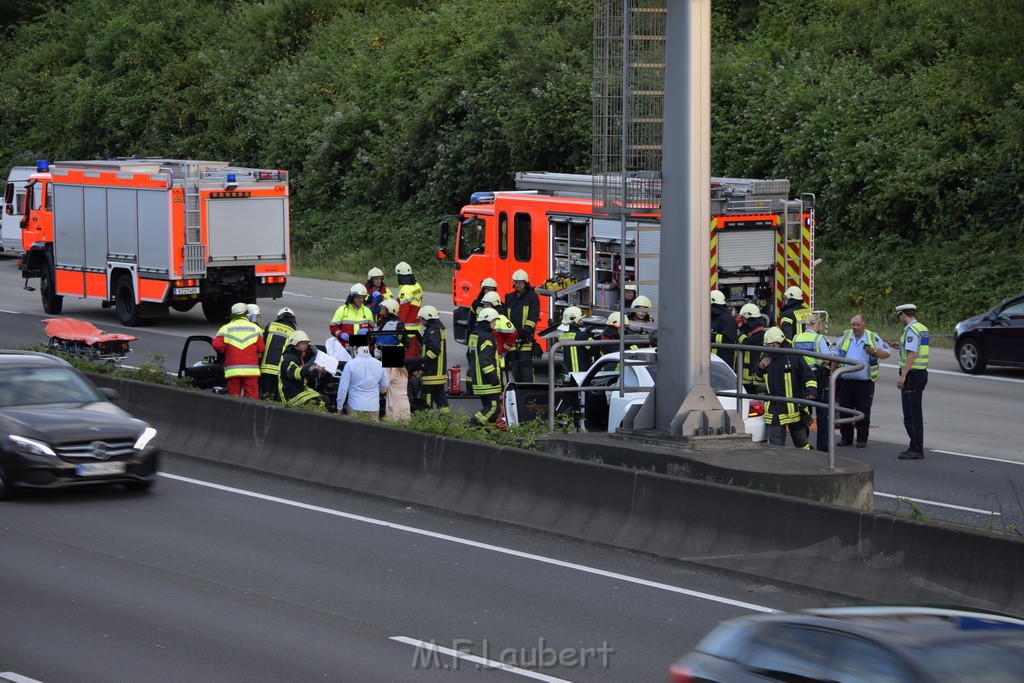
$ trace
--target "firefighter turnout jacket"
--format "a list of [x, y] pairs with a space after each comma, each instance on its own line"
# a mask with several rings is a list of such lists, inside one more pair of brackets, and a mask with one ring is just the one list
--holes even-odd
[[421, 383], [427, 386], [445, 385], [446, 381], [447, 365], [445, 328], [442, 322], [436, 319], [425, 320], [422, 332], [423, 338], [422, 348]]
[[[767, 368], [760, 368], [759, 359], [755, 359], [755, 373], [758, 378], [763, 378], [766, 385], [766, 391], [768, 395], [795, 398], [815, 398], [817, 389], [817, 380], [809, 367], [800, 356], [774, 354], [765, 354], [771, 361]], [[765, 421], [767, 425], [786, 425], [801, 420], [802, 405], [781, 400], [773, 399], [764, 401], [765, 411]], [[790, 347], [785, 342], [782, 347]]]
[[265, 346], [262, 334], [263, 330], [257, 325], [251, 322], [242, 314], [233, 317], [219, 329], [217, 335], [212, 341], [213, 348], [219, 353], [224, 353], [224, 378], [253, 376], [258, 377], [260, 373], [260, 363]]
[[796, 335], [804, 331], [804, 324], [811, 314], [810, 308], [801, 300], [797, 299], [793, 299], [786, 302], [780, 311], [779, 318], [779, 326], [788, 341], [792, 341]]
[[498, 371], [494, 339], [489, 322], [480, 321], [471, 332], [468, 342], [467, 355], [469, 378], [473, 395], [482, 396], [499, 394], [501, 390], [500, 380]]
[[539, 296], [533, 287], [528, 284], [521, 292], [514, 290], [506, 294], [505, 301], [506, 315], [517, 329], [519, 339], [516, 350], [521, 351], [532, 351], [533, 347], [536, 328], [540, 318], [540, 305]]
[[293, 344], [287, 347], [283, 355], [279, 379], [279, 390], [283, 405], [294, 406], [303, 405], [312, 401], [322, 398], [318, 392], [309, 386], [308, 382], [316, 374], [311, 370], [317, 353], [311, 348], [304, 354], [300, 353]]
[[289, 336], [296, 331], [296, 320], [293, 315], [285, 314], [268, 324], [263, 331], [265, 349], [262, 355], [260, 367], [261, 374], [277, 377], [279, 373], [285, 347]]

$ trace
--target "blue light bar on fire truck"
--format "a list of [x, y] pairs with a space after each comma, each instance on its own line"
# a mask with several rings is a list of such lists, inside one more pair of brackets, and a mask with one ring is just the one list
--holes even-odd
[[474, 192], [470, 198], [470, 204], [493, 204], [495, 200], [495, 192], [486, 192], [483, 191], [479, 192]]
[[36, 171], [40, 173], [44, 173], [49, 172], [49, 164], [47, 159], [41, 159], [37, 161]]

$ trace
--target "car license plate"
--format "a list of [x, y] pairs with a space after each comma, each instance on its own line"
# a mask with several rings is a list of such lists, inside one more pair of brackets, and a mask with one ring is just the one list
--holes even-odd
[[126, 463], [122, 462], [102, 462], [100, 463], [84, 463], [76, 465], [76, 474], [83, 476], [93, 476], [102, 475], [121, 474], [126, 472]]
[[173, 293], [174, 296], [183, 295], [197, 295], [200, 293], [200, 289], [197, 285], [196, 287], [182, 287], [174, 288]]

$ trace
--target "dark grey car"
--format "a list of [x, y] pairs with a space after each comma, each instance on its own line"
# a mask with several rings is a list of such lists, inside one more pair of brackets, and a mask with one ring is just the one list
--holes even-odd
[[990, 365], [1024, 367], [1024, 293], [1003, 301], [985, 313], [960, 322], [955, 327], [954, 347], [957, 359], [962, 370], [970, 374], [980, 374]]
[[1024, 620], [1009, 616], [953, 609], [906, 607], [851, 607], [745, 617], [723, 622], [669, 669], [669, 679], [678, 683], [761, 683], [767, 681], [827, 681], [835, 683], [1018, 683], [1024, 676]]
[[53, 489], [86, 485], [118, 483], [132, 490], [146, 490], [156, 478], [159, 454], [155, 440], [156, 430], [110, 402], [117, 392], [99, 389], [62, 359], [39, 353], [11, 351], [0, 351], [0, 498], [7, 498], [15, 489]]

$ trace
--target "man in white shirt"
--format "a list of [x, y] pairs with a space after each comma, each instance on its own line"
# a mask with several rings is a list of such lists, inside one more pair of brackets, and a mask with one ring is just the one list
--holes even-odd
[[354, 359], [346, 364], [340, 378], [337, 397], [337, 411], [341, 414], [347, 403], [349, 414], [360, 413], [373, 420], [379, 420], [380, 395], [387, 391], [389, 381], [381, 362], [371, 355], [368, 346], [358, 346]]

